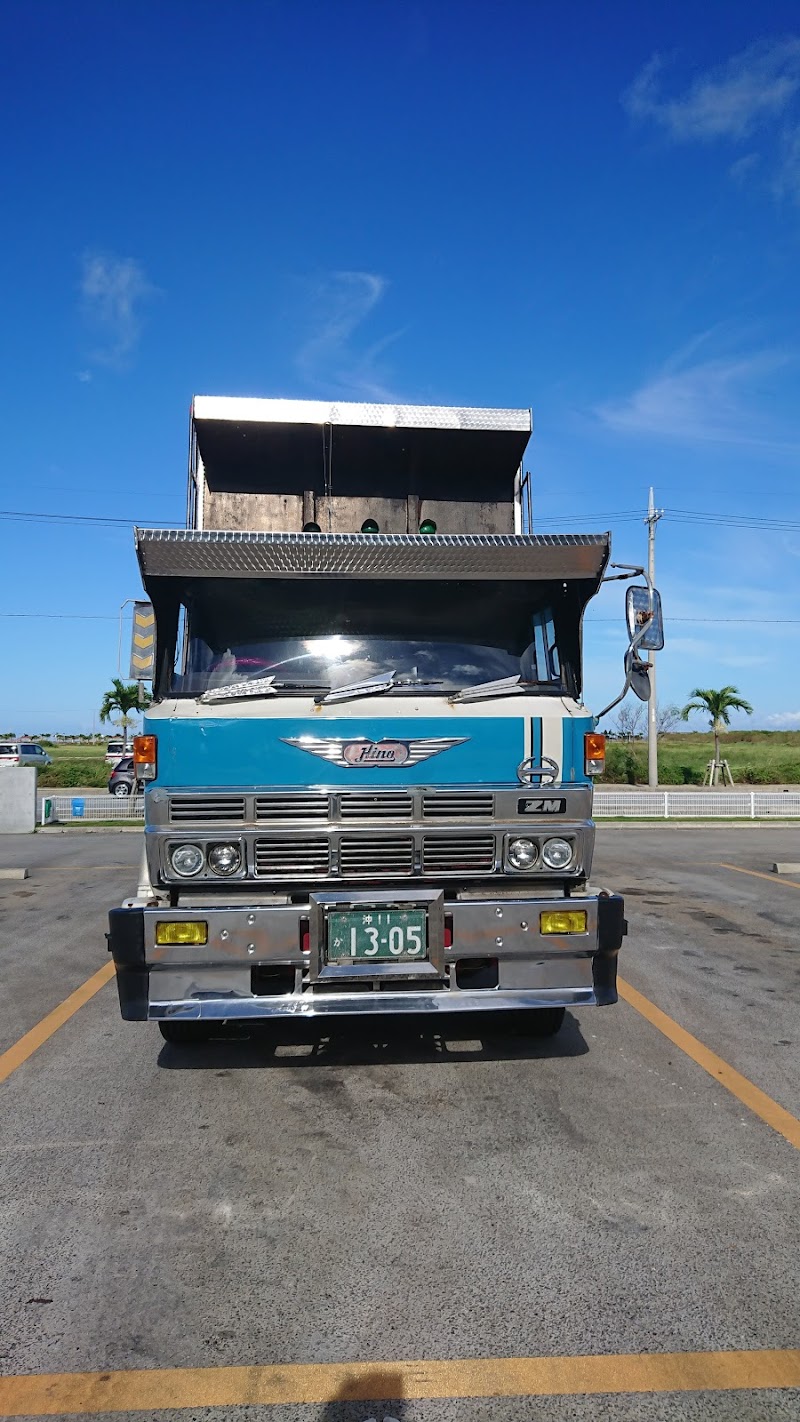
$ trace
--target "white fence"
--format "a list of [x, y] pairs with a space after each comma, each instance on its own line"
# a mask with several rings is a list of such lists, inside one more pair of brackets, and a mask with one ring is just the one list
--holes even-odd
[[67, 794], [56, 794], [49, 796], [42, 796], [40, 808], [39, 821], [42, 825], [58, 822], [80, 823], [94, 821], [142, 822], [144, 817], [144, 802], [142, 796], [130, 797], [118, 797], [107, 794], [87, 796], [71, 796]]
[[594, 816], [599, 818], [674, 819], [705, 819], [732, 818], [757, 820], [775, 818], [782, 819], [800, 817], [800, 790], [783, 792], [763, 791], [699, 790], [695, 791], [630, 789], [624, 790], [597, 789], [594, 798]]
[[[800, 818], [800, 790], [787, 792], [761, 791], [699, 790], [695, 791], [630, 789], [624, 790], [598, 789], [594, 797], [594, 814], [596, 818], [667, 819], [777, 819]], [[78, 823], [96, 821], [142, 822], [144, 814], [143, 796], [117, 798], [108, 794], [76, 797], [64, 794], [42, 797], [39, 818], [41, 824], [60, 822]]]

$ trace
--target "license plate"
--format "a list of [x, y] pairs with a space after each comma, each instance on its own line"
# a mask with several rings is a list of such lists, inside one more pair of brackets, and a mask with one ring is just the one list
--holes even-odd
[[422, 910], [367, 910], [329, 913], [327, 920], [327, 957], [330, 962], [353, 961], [378, 961], [411, 962], [425, 960], [427, 956], [426, 912]]

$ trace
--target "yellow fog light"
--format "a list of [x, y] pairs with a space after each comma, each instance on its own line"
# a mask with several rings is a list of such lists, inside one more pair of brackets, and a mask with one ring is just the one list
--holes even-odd
[[545, 911], [540, 913], [540, 933], [545, 934], [562, 934], [585, 933], [587, 926], [587, 911], [568, 910], [570, 911], [558, 910], [560, 911]]
[[155, 929], [155, 945], [181, 945], [186, 944], [205, 945], [208, 941], [208, 927], [206, 922], [200, 921], [157, 921]]

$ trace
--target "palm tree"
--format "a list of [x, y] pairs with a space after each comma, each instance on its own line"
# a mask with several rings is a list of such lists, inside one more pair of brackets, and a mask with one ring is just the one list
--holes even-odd
[[693, 699], [684, 706], [679, 714], [685, 722], [693, 712], [705, 712], [709, 718], [709, 724], [714, 736], [714, 764], [720, 764], [719, 734], [730, 723], [730, 711], [737, 710], [752, 715], [754, 710], [749, 703], [739, 696], [737, 687], [727, 686], [719, 690], [695, 688], [690, 694]]
[[99, 713], [100, 722], [111, 721], [113, 712], [118, 711], [124, 739], [127, 744], [128, 729], [137, 718], [129, 713], [146, 709], [152, 698], [142, 687], [140, 697], [140, 686], [137, 682], [125, 683], [116, 677], [112, 679], [111, 688], [105, 692]]

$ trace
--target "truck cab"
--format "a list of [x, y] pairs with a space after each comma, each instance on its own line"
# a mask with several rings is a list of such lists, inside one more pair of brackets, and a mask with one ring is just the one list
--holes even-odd
[[142, 581], [155, 611], [157, 648], [152, 701], [134, 751], [138, 776], [145, 781], [145, 845], [138, 891], [109, 917], [123, 1018], [158, 1021], [167, 1040], [190, 1041], [210, 1035], [220, 1023], [266, 1018], [525, 1010], [533, 1031], [556, 1032], [568, 1007], [616, 1002], [616, 961], [625, 928], [621, 896], [592, 885], [592, 783], [603, 767], [603, 741], [582, 698], [582, 619], [609, 565], [609, 535], [533, 535], [522, 459], [531, 431], [531, 412], [199, 397], [193, 402], [186, 530], [136, 529]]

